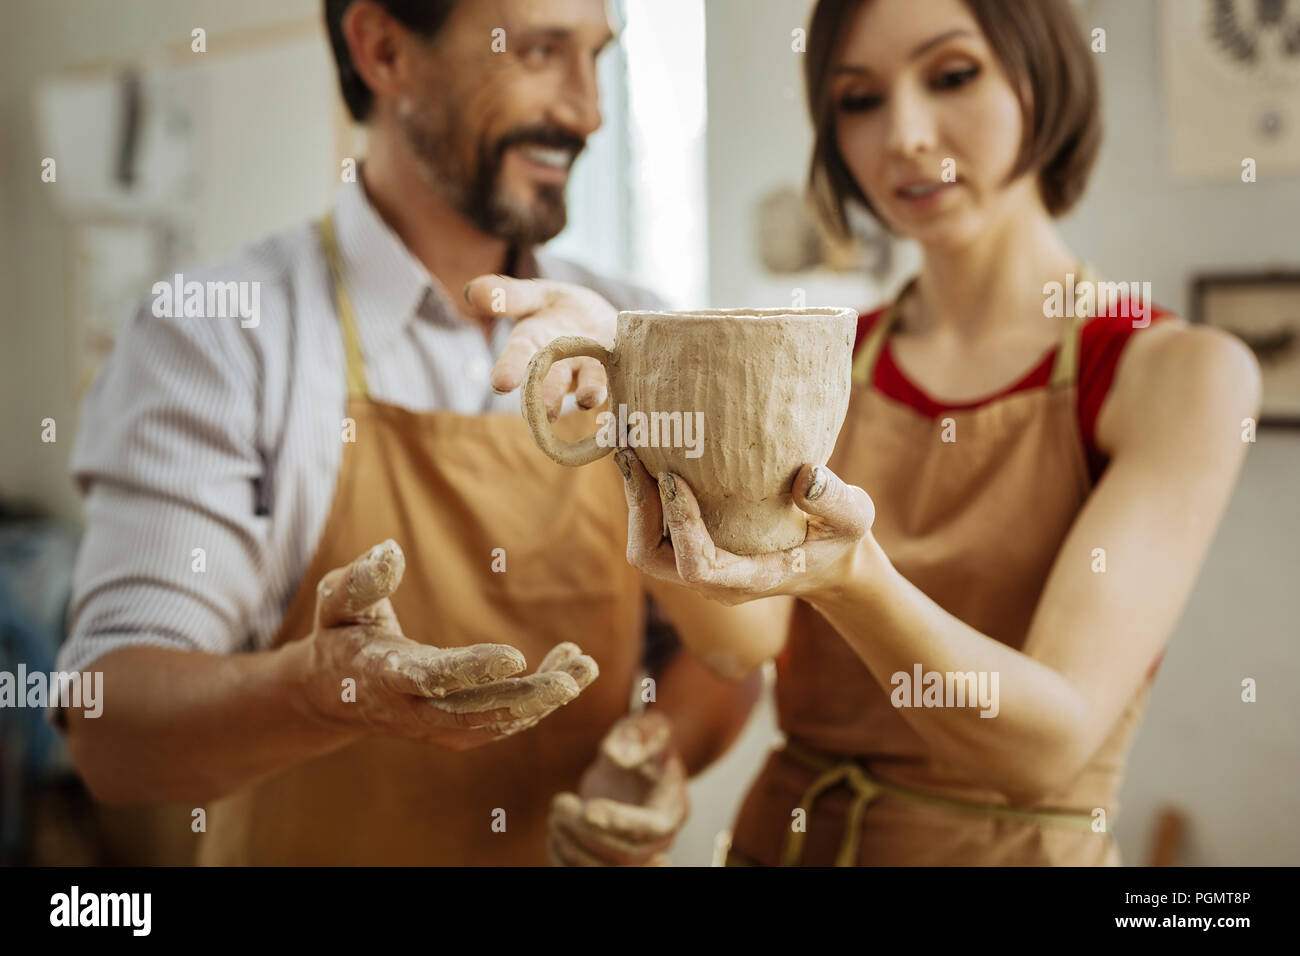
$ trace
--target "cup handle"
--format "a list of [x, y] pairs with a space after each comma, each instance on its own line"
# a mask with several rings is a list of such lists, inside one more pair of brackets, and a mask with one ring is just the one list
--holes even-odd
[[559, 464], [570, 467], [578, 467], [595, 461], [614, 450], [613, 446], [600, 446], [594, 433], [572, 442], [561, 439], [556, 435], [548, 418], [543, 395], [543, 384], [554, 362], [576, 357], [594, 358], [605, 366], [607, 374], [614, 355], [595, 340], [579, 336], [564, 336], [556, 339], [536, 353], [530, 361], [521, 391], [521, 410], [534, 441], [545, 454]]

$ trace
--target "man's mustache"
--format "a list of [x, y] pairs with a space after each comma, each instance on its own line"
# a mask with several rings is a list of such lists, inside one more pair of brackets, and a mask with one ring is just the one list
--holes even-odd
[[526, 144], [549, 148], [565, 149], [571, 151], [576, 159], [586, 146], [586, 140], [555, 126], [540, 125], [517, 129], [503, 136], [495, 146], [495, 159], [499, 163], [508, 149], [514, 146]]

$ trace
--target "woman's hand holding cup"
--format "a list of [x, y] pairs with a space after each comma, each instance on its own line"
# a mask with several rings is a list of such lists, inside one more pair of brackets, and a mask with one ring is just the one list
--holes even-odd
[[650, 476], [632, 449], [624, 448], [615, 453], [615, 460], [624, 477], [629, 516], [627, 559], [632, 565], [651, 577], [684, 586], [722, 603], [733, 605], [773, 595], [813, 596], [840, 587], [852, 573], [854, 557], [874, 522], [874, 504], [863, 489], [844, 483], [824, 465], [804, 465], [795, 476], [791, 495], [796, 505], [807, 517], [807, 535], [802, 544], [785, 550], [749, 556], [737, 555], [716, 546], [705, 525], [694, 493], [681, 477], [667, 472], [657, 478]]

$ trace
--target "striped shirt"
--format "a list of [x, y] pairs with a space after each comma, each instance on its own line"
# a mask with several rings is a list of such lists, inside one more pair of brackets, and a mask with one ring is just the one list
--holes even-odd
[[[183, 282], [257, 282], [261, 302], [256, 324], [239, 318], [157, 317], [154, 295], [143, 300], [83, 402], [71, 469], [86, 506], [86, 531], [78, 555], [67, 639], [58, 654], [58, 669], [80, 671], [106, 652], [126, 645], [149, 645], [225, 653], [268, 648], [316, 550], [331, 505], [343, 449], [340, 431], [347, 397], [343, 344], [317, 223], [309, 223], [244, 247], [222, 264], [183, 274]], [[343, 185], [334, 212], [344, 279], [354, 308], [372, 397], [419, 411], [520, 415], [518, 394], [495, 395], [488, 382], [514, 323], [499, 315], [488, 333], [459, 316], [442, 288], [377, 214], [359, 183]], [[521, 256], [518, 273], [587, 285], [621, 309], [662, 309], [662, 302], [643, 290], [603, 278], [539, 250]]]

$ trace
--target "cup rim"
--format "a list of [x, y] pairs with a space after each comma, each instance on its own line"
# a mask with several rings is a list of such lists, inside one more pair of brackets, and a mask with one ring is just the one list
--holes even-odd
[[811, 307], [801, 309], [783, 308], [696, 309], [692, 310], [623, 310], [618, 313], [618, 319], [638, 317], [654, 317], [667, 320], [687, 321], [699, 319], [721, 318], [758, 321], [776, 318], [836, 318], [851, 317], [856, 320], [859, 315], [859, 310], [842, 307]]

